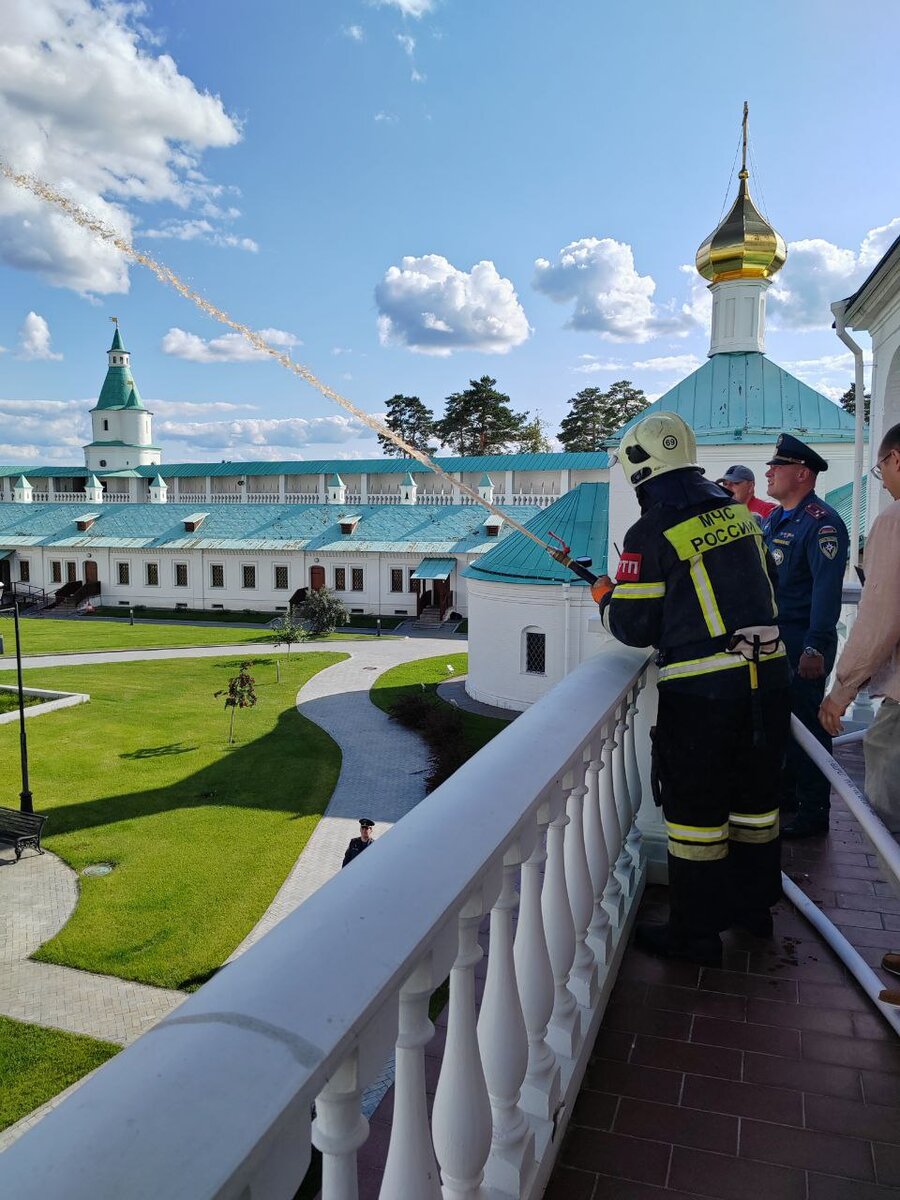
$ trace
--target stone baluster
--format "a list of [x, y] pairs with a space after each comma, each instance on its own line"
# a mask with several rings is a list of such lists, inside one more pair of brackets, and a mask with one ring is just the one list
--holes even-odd
[[576, 772], [567, 772], [562, 785], [569, 791], [566, 806], [569, 823], [565, 831], [564, 850], [565, 874], [575, 933], [575, 954], [569, 986], [578, 1003], [587, 1008], [593, 1008], [598, 995], [598, 976], [594, 954], [586, 942], [593, 912], [593, 891], [586, 853], [584, 831], [584, 805], [588, 789], [584, 782], [587, 763], [583, 763]]
[[492, 1132], [491, 1107], [480, 1056], [476, 1030], [475, 981], [474, 968], [484, 955], [478, 941], [479, 926], [483, 913], [483, 901], [479, 891], [466, 902], [458, 919], [458, 952], [450, 976], [450, 993], [446, 1044], [433, 1108], [432, 1127], [435, 1151], [440, 1166], [445, 1200], [481, 1200], [484, 1195], [482, 1184], [484, 1166], [490, 1150]]
[[627, 697], [618, 708], [616, 716], [616, 745], [613, 762], [614, 768], [613, 772], [616, 806], [621, 835], [621, 849], [615, 864], [615, 872], [619, 877], [624, 895], [629, 897], [633, 894], [636, 883], [634, 864], [626, 843], [633, 821], [633, 811], [628, 784], [626, 764], [626, 739], [628, 703]]
[[554, 981], [546, 940], [541, 901], [543, 870], [546, 861], [545, 836], [549, 818], [549, 805], [545, 803], [539, 809], [537, 816], [537, 836], [534, 849], [522, 866], [519, 910], [514, 949], [515, 968], [528, 1042], [528, 1064], [520, 1102], [525, 1111], [545, 1121], [552, 1119], [560, 1099], [560, 1072], [555, 1056], [547, 1041], [548, 1025], [553, 1008]]
[[519, 1103], [520, 1091], [528, 1065], [528, 1038], [517, 984], [513, 945], [513, 913], [517, 905], [516, 878], [522, 859], [521, 847], [516, 843], [504, 857], [502, 890], [491, 911], [488, 968], [477, 1028], [478, 1040], [493, 1116], [492, 1145], [485, 1172], [485, 1184], [505, 1195], [521, 1195], [534, 1167], [534, 1135]]
[[430, 957], [419, 964], [401, 988], [399, 1000], [399, 1026], [396, 1044], [393, 1119], [389, 1147], [380, 1193], [381, 1200], [392, 1200], [400, 1196], [420, 1197], [424, 1200], [441, 1200], [440, 1178], [432, 1146], [426, 1099], [424, 1048], [434, 1035], [434, 1027], [429, 1018], [429, 1003], [434, 984]]
[[608, 882], [610, 870], [609, 854], [601, 821], [599, 775], [603, 768], [602, 753], [602, 737], [588, 748], [589, 759], [586, 773], [587, 793], [584, 804], [584, 823], [585, 845], [593, 896], [593, 912], [587, 940], [599, 966], [607, 965], [610, 960], [611, 942], [610, 916], [603, 904], [603, 895]]
[[616, 745], [614, 723], [610, 722], [604, 729], [604, 735], [602, 755], [603, 767], [599, 779], [601, 824], [606, 841], [610, 870], [604, 896], [603, 903], [615, 927], [620, 925], [624, 915], [624, 896], [620, 882], [613, 867], [619, 856], [622, 840], [621, 829], [617, 813], [613, 772], [613, 753]]
[[368, 1137], [368, 1123], [360, 1111], [361, 1090], [359, 1085], [357, 1056], [354, 1051], [339, 1066], [316, 1099], [316, 1118], [312, 1126], [312, 1142], [323, 1154], [322, 1175], [322, 1200], [358, 1200], [356, 1152]]
[[554, 978], [554, 1004], [546, 1038], [557, 1054], [570, 1058], [575, 1057], [581, 1038], [580, 1021], [576, 999], [567, 985], [575, 956], [575, 927], [566, 882], [564, 849], [565, 829], [569, 822], [565, 806], [565, 793], [560, 789], [551, 799], [551, 818], [547, 834], [547, 859], [542, 896], [542, 907], [548, 951]]
[[631, 827], [627, 837], [627, 844], [636, 879], [641, 869], [643, 860], [642, 836], [637, 823], [637, 818], [642, 802], [642, 786], [636, 746], [636, 723], [639, 697], [642, 685], [639, 680], [630, 694], [627, 717], [625, 758], [628, 789], [631, 802], [632, 818]]

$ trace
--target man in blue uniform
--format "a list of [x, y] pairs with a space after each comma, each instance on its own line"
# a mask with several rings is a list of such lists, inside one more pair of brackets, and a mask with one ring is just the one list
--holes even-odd
[[[828, 468], [827, 462], [809, 446], [790, 434], [780, 434], [766, 475], [769, 495], [779, 504], [764, 522], [764, 539], [777, 568], [777, 595], [779, 625], [793, 671], [792, 686], [792, 712], [830, 753], [831, 739], [817, 719], [827, 678], [833, 667], [837, 644], [836, 626], [840, 613], [843, 581], [848, 556], [849, 536], [839, 515], [815, 494], [817, 476]], [[826, 834], [829, 826], [830, 784], [805, 753], [791, 738], [783, 777], [782, 806], [787, 811], [795, 810], [797, 816], [781, 830], [784, 838], [800, 838]]]
[[659, 794], [667, 828], [670, 912], [666, 925], [639, 925], [637, 943], [652, 953], [711, 965], [722, 959], [721, 931], [737, 925], [758, 936], [772, 936], [771, 907], [781, 895], [778, 782], [789, 732], [790, 700], [787, 658], [778, 632], [773, 581], [758, 521], [730, 493], [705, 479], [697, 464], [694, 432], [674, 413], [646, 417], [623, 436], [617, 457], [638, 498], [642, 516], [626, 533], [615, 584], [604, 576], [591, 588], [606, 628], [624, 644], [658, 648], [658, 712], [653, 741], [654, 790]]

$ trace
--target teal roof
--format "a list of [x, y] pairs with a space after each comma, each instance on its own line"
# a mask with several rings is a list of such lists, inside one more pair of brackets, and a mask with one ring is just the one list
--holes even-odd
[[102, 486], [95, 474], [91, 474], [86, 483], [86, 488], [98, 488]]
[[404, 486], [413, 487], [417, 486], [411, 474], [408, 471], [404, 478], [403, 483]]
[[[849, 482], [825, 494], [823, 498], [839, 515], [849, 530], [851, 522], [852, 498], [853, 482]], [[865, 540], [865, 531], [867, 512], [867, 481], [864, 477], [861, 483], [860, 508], [860, 539], [861, 545]]]
[[448, 579], [457, 564], [456, 558], [425, 558], [411, 574], [411, 578], [424, 581]]
[[344, 481], [342, 479], [339, 475], [335, 473], [330, 476], [327, 482], [327, 486], [330, 488], [338, 488], [345, 487]]
[[[525, 523], [527, 528], [546, 541], [553, 542], [548, 536], [550, 530], [571, 547], [571, 557], [590, 557], [593, 561], [592, 569], [598, 576], [606, 572], [608, 527], [608, 484], [584, 483], [566, 494]], [[524, 534], [513, 531], [487, 553], [466, 567], [463, 573], [466, 577], [512, 584], [553, 584], [570, 583], [580, 586], [587, 585]]]
[[165, 482], [162, 478], [160, 474], [157, 474], [155, 478], [152, 480], [151, 485], [152, 487], [161, 488], [166, 488], [167, 486]]
[[[144, 409], [130, 366], [122, 365], [109, 365], [107, 372], [96, 406], [92, 411], [130, 408]], [[116, 346], [116, 338], [121, 342], [117, 327], [111, 350], [123, 349], [122, 345]]]
[[[76, 530], [71, 503], [49, 503], [37, 505], [0, 504], [0, 550], [30, 545], [135, 548], [247, 550], [333, 550], [352, 557], [355, 551], [401, 552], [420, 555], [478, 554], [496, 546], [496, 539], [488, 538], [482, 525], [483, 511], [481, 505], [366, 505], [344, 510], [335, 505], [267, 505], [219, 504], [204, 502], [205, 519], [201, 529], [191, 533], [185, 531], [184, 520], [197, 514], [197, 500], [189, 504], [107, 503], [97, 508], [97, 519], [89, 531]], [[504, 508], [509, 517], [527, 521], [539, 512], [533, 505]], [[351, 513], [360, 518], [352, 535], [341, 534], [340, 524]]]
[[118, 325], [116, 325], [113, 339], [110, 347], [110, 351], [116, 351], [125, 352], [125, 348], [123, 343]]
[[493, 482], [488, 474], [484, 472], [479, 483], [479, 487], [481, 488], [494, 487]]
[[14, 486], [17, 488], [21, 488], [31, 486], [29, 481], [24, 475], [20, 475], [16, 481]]
[[854, 419], [837, 404], [804, 383], [759, 352], [718, 353], [616, 432], [616, 439], [646, 416], [659, 412], [677, 412], [693, 429], [699, 444], [756, 444], [774, 442], [780, 432], [791, 432], [807, 443], [828, 442], [853, 442], [855, 434]]

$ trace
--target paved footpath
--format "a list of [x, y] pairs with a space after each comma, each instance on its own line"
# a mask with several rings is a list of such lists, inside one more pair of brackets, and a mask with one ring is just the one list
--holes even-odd
[[[371, 703], [368, 692], [376, 678], [391, 666], [421, 658], [459, 653], [467, 649], [464, 639], [430, 637], [321, 643], [296, 649], [292, 653], [345, 652], [350, 658], [317, 674], [301, 689], [296, 702], [301, 713], [325, 729], [342, 749], [340, 776], [327, 810], [268, 910], [231, 956], [237, 957], [339, 870], [346, 845], [358, 833], [357, 818], [366, 814], [376, 821], [375, 834], [380, 836], [423, 798], [429, 751], [417, 736], [397, 725]], [[164, 1017], [182, 1001], [185, 994], [50, 964], [31, 962], [28, 956], [66, 925], [78, 901], [77, 875], [51, 852], [38, 857], [27, 851], [18, 864], [10, 847], [0, 847], [0, 1015], [126, 1045]], [[22, 665], [28, 668], [246, 654], [272, 646], [227, 646], [26, 657]], [[0, 1135], [0, 1151], [62, 1099], [61, 1095]], [[373, 789], [372, 763], [378, 763], [377, 787]], [[0, 669], [10, 664], [0, 659]]]

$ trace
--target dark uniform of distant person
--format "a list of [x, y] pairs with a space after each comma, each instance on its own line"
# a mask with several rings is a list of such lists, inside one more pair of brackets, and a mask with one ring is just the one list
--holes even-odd
[[359, 818], [360, 836], [351, 840], [344, 855], [341, 868], [345, 867], [375, 842], [370, 831], [374, 828], [374, 822], [367, 818]]
[[789, 677], [786, 653], [779, 637], [773, 582], [759, 523], [744, 505], [735, 503], [729, 493], [704, 477], [697, 464], [694, 432], [675, 413], [645, 418], [623, 436], [617, 457], [636, 493], [643, 516], [627, 531], [614, 585], [600, 600], [603, 623], [618, 640], [633, 646], [657, 647], [659, 708], [653, 743], [654, 790], [662, 804], [668, 839], [670, 911], [668, 924], [638, 926], [637, 942], [652, 953], [711, 964], [722, 960], [720, 932], [735, 925], [760, 936], [772, 936], [771, 908], [781, 896], [779, 812], [774, 800], [789, 731]]
[[[843, 581], [848, 557], [849, 535], [838, 513], [815, 494], [817, 476], [828, 469], [828, 463], [810, 447], [788, 433], [779, 436], [767, 473], [768, 493], [779, 505], [763, 523], [764, 538], [776, 566], [779, 622], [792, 670], [792, 711], [830, 754], [833, 741], [817, 719], [828, 677], [834, 665], [837, 646], [836, 627], [841, 611]], [[797, 814], [782, 830], [785, 838], [801, 838], [828, 833], [831, 785], [796, 741], [791, 737], [782, 782], [782, 809]]]

